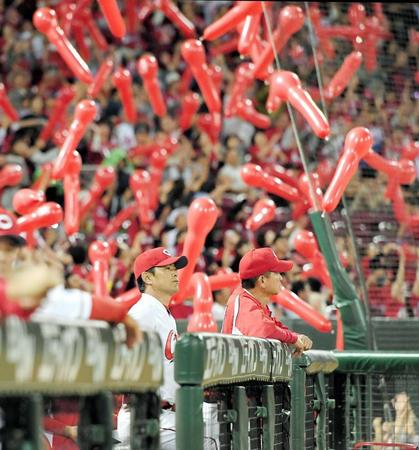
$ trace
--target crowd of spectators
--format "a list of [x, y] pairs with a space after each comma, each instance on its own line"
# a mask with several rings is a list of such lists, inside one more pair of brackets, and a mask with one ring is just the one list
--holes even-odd
[[[83, 160], [82, 197], [97, 167], [102, 164], [114, 165], [117, 175], [116, 182], [108, 189], [83, 222], [78, 234], [67, 238], [62, 226], [41, 230], [37, 237], [41, 251], [29, 251], [28, 257], [59, 261], [69, 286], [92, 291], [87, 250], [90, 241], [100, 238], [109, 220], [134, 199], [128, 177], [137, 168], [148, 169], [148, 156], [131, 157], [129, 152], [133, 147], [165, 142], [167, 138], [177, 141], [176, 149], [168, 160], [160, 190], [155, 222], [146, 230], [137, 218], [125, 221], [117, 237], [117, 248], [111, 264], [112, 295], [116, 296], [135, 286], [131, 270], [133, 259], [143, 250], [162, 245], [175, 253], [181, 253], [186, 231], [187, 208], [192, 199], [209, 195], [223, 212], [208, 238], [197, 268], [213, 274], [222, 269], [237, 271], [239, 258], [253, 246], [271, 246], [280, 258], [291, 258], [296, 264], [286, 279], [287, 286], [320, 312], [328, 313], [332, 293], [315, 278], [305, 279], [302, 270], [306, 260], [294, 250], [293, 239], [298, 230], [311, 228], [307, 215], [293, 221], [290, 202], [272, 195], [277, 207], [276, 219], [254, 233], [245, 228], [245, 222], [262, 192], [246, 185], [241, 179], [240, 168], [246, 162], [255, 162], [264, 167], [278, 163], [296, 178], [304, 170], [286, 108], [272, 115], [272, 127], [263, 131], [236, 117], [224, 118], [220, 139], [215, 142], [195, 122], [188, 131], [181, 133], [178, 123], [182, 94], [181, 85], [185, 64], [180, 54], [182, 37], [173, 25], [157, 10], [138, 25], [138, 31], [118, 42], [111, 36], [99, 11], [94, 9], [94, 16], [109, 44], [107, 55], [99, 51], [86, 35], [90, 55], [87, 61], [94, 73], [106, 56], [112, 56], [115, 65], [129, 68], [134, 80], [133, 92], [139, 120], [135, 125], [125, 122], [119, 95], [109, 79], [96, 99], [99, 111], [96, 121], [88, 130], [78, 148]], [[356, 125], [370, 128], [374, 138], [374, 150], [389, 159], [399, 159], [405, 147], [418, 138], [417, 36], [418, 10], [413, 4], [383, 4], [386, 29], [392, 33], [392, 38], [379, 42], [377, 70], [368, 73], [363, 66], [341, 96], [327, 104], [332, 133], [327, 143], [316, 138], [300, 115], [296, 115], [299, 136], [311, 171], [322, 161], [336, 162], [347, 132]], [[45, 142], [39, 139], [39, 133], [46, 121], [59, 88], [71, 83], [77, 91], [68, 113], [70, 119], [77, 102], [86, 98], [87, 87], [73, 77], [54, 49], [32, 25], [32, 15], [37, 6], [56, 6], [56, 1], [0, 1], [0, 79], [5, 85], [10, 99], [21, 118], [12, 124], [5, 114], [0, 114], [0, 167], [12, 162], [22, 166], [24, 175], [21, 185], [2, 191], [1, 206], [12, 211], [12, 198], [17, 189], [31, 186], [42, 170], [43, 165], [54, 160], [60, 150], [53, 140]], [[419, 252], [413, 231], [399, 228], [393, 216], [391, 205], [385, 198], [386, 177], [363, 165], [347, 189], [349, 213], [353, 221], [372, 314], [393, 317], [419, 316]], [[280, 56], [282, 68], [296, 72], [306, 86], [316, 87], [318, 83], [313, 58], [313, 43], [306, 25], [289, 43]], [[154, 115], [134, 63], [146, 52], [154, 53], [159, 63], [159, 78], [169, 111], [161, 120]], [[198, 34], [232, 5], [231, 1], [203, 2], [178, 2], [183, 12], [196, 26]], [[223, 103], [228, 99], [234, 79], [234, 70], [241, 61], [238, 53], [215, 54], [216, 44], [205, 44], [209, 61], [222, 67], [223, 80], [221, 92]], [[355, 255], [345, 222], [339, 212], [332, 215], [339, 250], [345, 257], [347, 270], [360, 287]], [[337, 58], [332, 61], [319, 53], [323, 82], [327, 83], [351, 48], [351, 42], [335, 39]], [[345, 24], [348, 3], [319, 3], [325, 24]], [[268, 87], [259, 81], [253, 85], [251, 96], [263, 113]], [[63, 187], [59, 181], [44, 187], [47, 199], [63, 204]], [[416, 212], [419, 182], [402, 190], [412, 212]], [[221, 320], [229, 290], [214, 293], [216, 318]], [[273, 6], [272, 18], [274, 22], [282, 3]], [[184, 318], [191, 311], [184, 308], [175, 314]], [[200, 91], [193, 81], [189, 89]], [[197, 114], [208, 112], [202, 105]]]

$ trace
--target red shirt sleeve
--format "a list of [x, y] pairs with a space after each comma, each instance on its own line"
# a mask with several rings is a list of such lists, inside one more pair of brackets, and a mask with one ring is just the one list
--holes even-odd
[[290, 330], [280, 322], [272, 317], [271, 316], [267, 309], [261, 308], [254, 302], [251, 300], [241, 297], [236, 323], [236, 327], [243, 335], [278, 340], [284, 343], [293, 344], [297, 341], [298, 335]]

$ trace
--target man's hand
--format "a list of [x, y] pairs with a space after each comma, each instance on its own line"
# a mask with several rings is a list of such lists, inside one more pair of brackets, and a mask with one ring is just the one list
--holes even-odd
[[8, 273], [6, 277], [7, 283], [7, 294], [11, 300], [17, 303], [24, 309], [32, 309], [40, 305], [48, 290], [63, 282], [62, 274], [54, 268], [51, 268], [45, 264], [28, 264]]
[[312, 348], [312, 343], [311, 339], [306, 336], [302, 334], [299, 334], [298, 337], [297, 341], [293, 344], [295, 346], [295, 350], [293, 354], [293, 356], [300, 356], [304, 351], [309, 350]]
[[125, 327], [126, 333], [126, 345], [130, 348], [134, 347], [138, 343], [143, 340], [143, 332], [139, 327], [137, 323], [132, 317], [127, 314], [121, 322]]

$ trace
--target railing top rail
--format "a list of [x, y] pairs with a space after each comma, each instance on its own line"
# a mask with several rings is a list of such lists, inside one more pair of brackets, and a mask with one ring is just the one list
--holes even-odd
[[334, 352], [339, 364], [337, 371], [341, 372], [362, 373], [388, 373], [415, 374], [419, 373], [419, 352], [413, 352], [367, 351], [346, 351], [342, 352]]
[[299, 366], [303, 368], [307, 374], [325, 373], [327, 374], [332, 372], [336, 370], [338, 366], [338, 361], [334, 353], [329, 351], [315, 350], [310, 350], [305, 352], [296, 362]]
[[232, 384], [251, 381], [272, 382], [289, 381], [292, 376], [292, 363], [291, 348], [287, 345], [275, 341], [241, 336], [234, 336], [211, 333], [187, 333], [181, 337], [176, 346], [175, 355], [175, 379], [180, 384], [202, 385], [206, 387], [223, 384]]
[[69, 395], [82, 394], [93, 394], [103, 390], [111, 390], [115, 392], [138, 392], [158, 389], [162, 383], [163, 367], [161, 343], [158, 335], [154, 333], [144, 333], [144, 340], [132, 349], [128, 349], [124, 343], [125, 331], [121, 326], [111, 328], [104, 323], [90, 321], [85, 323], [70, 324], [57, 321], [39, 322], [26, 322], [12, 316], [5, 319], [0, 327], [0, 391], [12, 394], [34, 391], [44, 394]]

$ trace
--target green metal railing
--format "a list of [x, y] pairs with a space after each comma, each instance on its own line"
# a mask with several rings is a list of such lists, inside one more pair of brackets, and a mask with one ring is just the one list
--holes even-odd
[[[177, 344], [175, 354], [175, 377], [180, 386], [177, 392], [176, 411], [176, 444], [178, 450], [202, 450], [209, 443], [217, 444], [217, 450], [349, 450], [361, 442], [419, 443], [417, 420], [419, 416], [419, 353], [371, 352], [366, 351], [348, 352], [309, 351], [297, 359], [292, 358], [290, 347], [275, 341], [244, 337], [202, 333], [183, 335]], [[81, 449], [111, 449], [113, 444], [112, 433], [113, 393], [129, 393], [132, 416], [131, 431], [131, 448], [137, 450], [159, 450], [159, 425], [160, 403], [157, 391], [162, 382], [162, 350], [158, 335], [146, 333], [143, 342], [131, 351], [123, 344], [124, 328], [111, 328], [105, 324], [92, 322], [84, 325], [74, 326], [57, 323], [27, 323], [10, 316], [0, 326], [0, 409], [4, 418], [0, 428], [0, 441], [3, 450], [43, 450], [41, 438], [44, 400], [72, 397], [76, 399], [80, 418], [78, 425], [78, 444]]]
[[[205, 423], [205, 428], [213, 431], [211, 438], [220, 449], [261, 449], [268, 450], [288, 448], [290, 401], [288, 383], [292, 376], [292, 359], [290, 346], [277, 342], [253, 338], [202, 333], [183, 335], [176, 345], [175, 356], [175, 378], [181, 387], [177, 390], [176, 407], [176, 445], [178, 450], [203, 450], [206, 437], [204, 431], [204, 414], [211, 423]], [[206, 410], [213, 408], [213, 415], [208, 415]]]
[[409, 423], [414, 416], [419, 418], [419, 353], [399, 352], [378, 352], [358, 351], [356, 352], [334, 352], [339, 364], [333, 375], [334, 388], [333, 395], [336, 403], [333, 433], [336, 448], [352, 449], [356, 443], [365, 441], [414, 443], [419, 444], [418, 430], [411, 430]]
[[0, 408], [3, 412], [4, 422], [0, 430], [2, 450], [44, 450], [41, 438], [42, 422], [44, 414], [43, 399], [71, 396], [78, 397], [80, 418], [78, 429], [78, 442], [80, 449], [98, 448], [111, 450], [113, 445], [112, 432], [113, 398], [112, 393], [131, 393], [132, 403], [131, 446], [136, 449], [149, 450], [159, 449], [159, 424], [160, 404], [157, 391], [162, 382], [163, 373], [161, 344], [158, 335], [145, 332], [143, 342], [130, 350], [123, 344], [124, 330], [119, 327], [111, 328], [106, 324], [92, 321], [78, 326], [49, 322], [25, 322], [15, 317], [9, 317], [3, 321], [0, 332]]
[[330, 434], [331, 412], [335, 406], [334, 399], [329, 397], [329, 386], [332, 380], [329, 376], [338, 366], [337, 358], [331, 352], [311, 350], [307, 352], [302, 356], [294, 361], [293, 376], [291, 385], [292, 397], [291, 432], [291, 450], [313, 449], [324, 450], [329, 448], [331, 438]]

